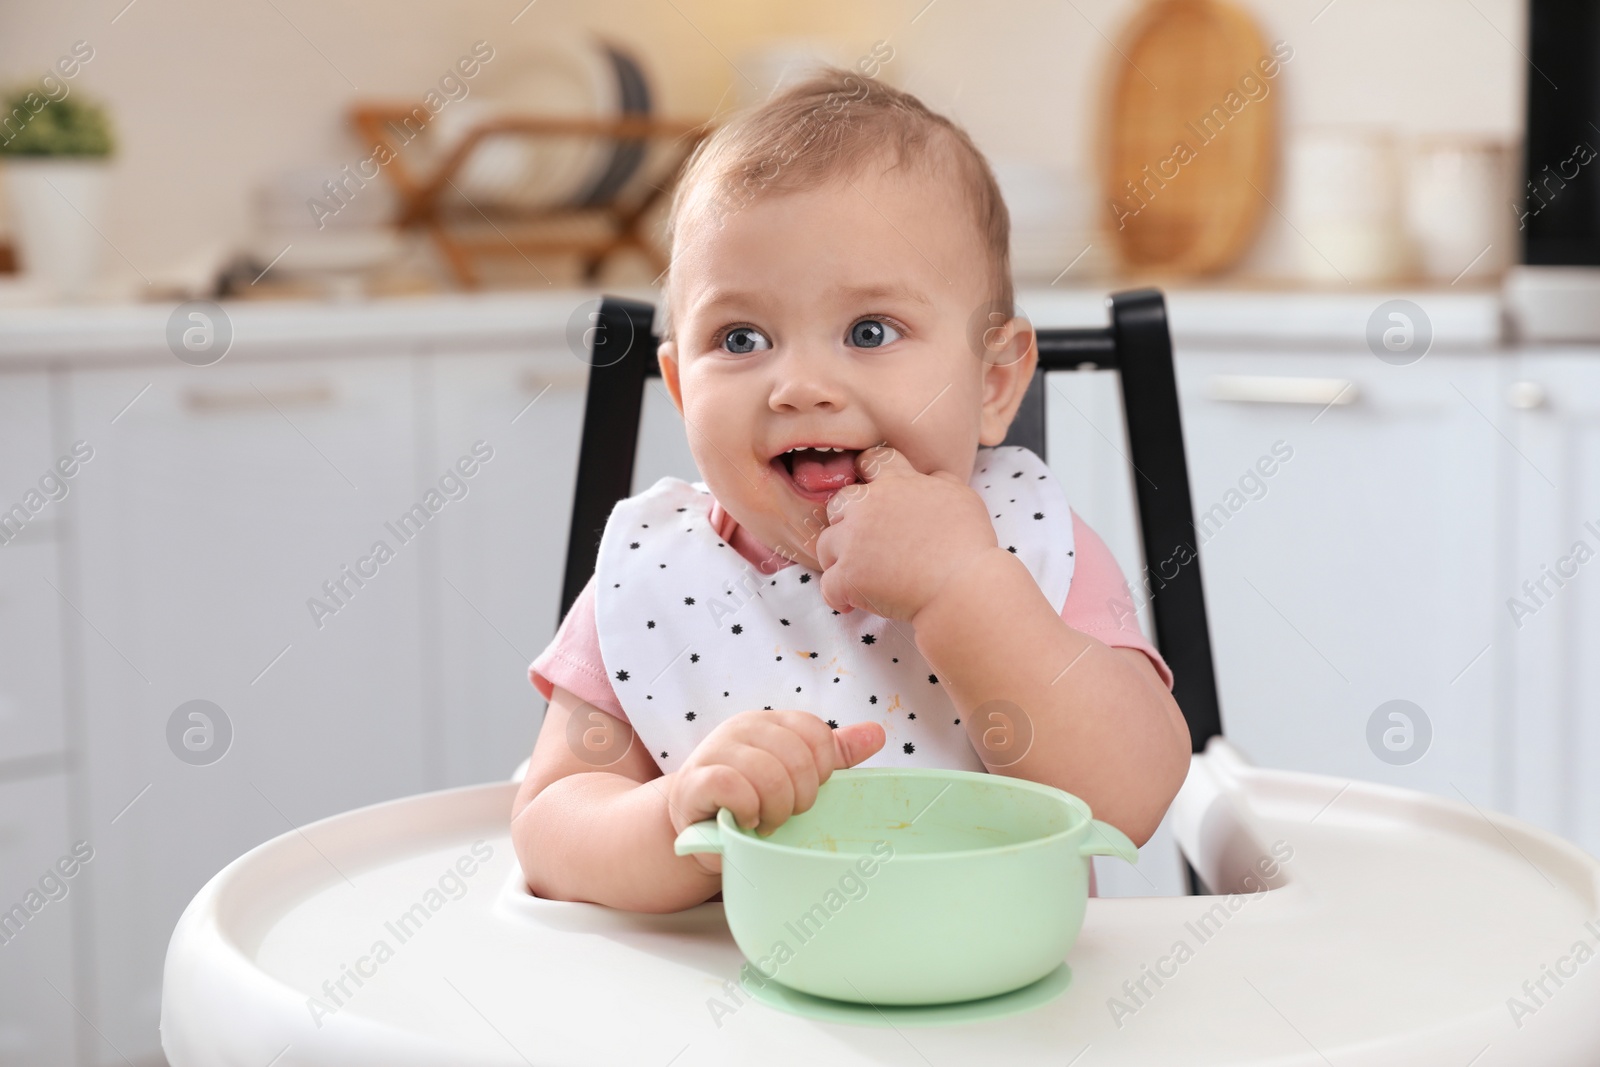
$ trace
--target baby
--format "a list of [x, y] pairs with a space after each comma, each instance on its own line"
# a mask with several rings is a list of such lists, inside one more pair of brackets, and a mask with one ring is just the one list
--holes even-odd
[[683, 417], [702, 483], [669, 478], [615, 505], [602, 536], [596, 571], [529, 674], [549, 705], [512, 813], [515, 848], [533, 894], [645, 912], [671, 912], [710, 900], [720, 891], [720, 856], [673, 854], [676, 833], [729, 807], [741, 826], [765, 833], [808, 808], [833, 770], [856, 766], [940, 766], [1007, 774], [1069, 790], [1140, 845], [1152, 834], [1187, 773], [1191, 742], [1162, 657], [1135, 629], [1129, 588], [1105, 546], [1068, 508], [1059, 484], [1033, 452], [1001, 445], [1037, 364], [1031, 328], [1014, 313], [1008, 254], [1009, 218], [988, 164], [966, 133], [909, 95], [839, 68], [827, 68], [724, 124], [692, 156], [670, 206], [671, 258], [658, 358], [665, 387]]

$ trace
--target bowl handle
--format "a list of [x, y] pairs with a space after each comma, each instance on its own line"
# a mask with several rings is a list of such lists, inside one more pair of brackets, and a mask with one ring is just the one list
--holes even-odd
[[718, 824], [714, 818], [692, 824], [683, 829], [675, 839], [674, 852], [678, 855], [709, 852], [722, 854], [723, 845]]
[[1080, 847], [1080, 855], [1087, 857], [1095, 855], [1116, 856], [1132, 864], [1136, 864], [1138, 860], [1138, 848], [1123, 832], [1110, 824], [1097, 819], [1090, 819], [1090, 832]]

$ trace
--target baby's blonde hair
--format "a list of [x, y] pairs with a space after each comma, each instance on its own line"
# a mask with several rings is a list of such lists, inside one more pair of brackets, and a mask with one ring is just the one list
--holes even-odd
[[[764, 191], [795, 191], [858, 175], [886, 146], [894, 149], [895, 167], [911, 162], [921, 165], [929, 175], [949, 176], [965, 193], [990, 265], [990, 311], [1009, 317], [1014, 314], [1014, 292], [1009, 259], [1009, 215], [990, 166], [968, 134], [949, 119], [931, 111], [914, 96], [847, 69], [825, 64], [806, 78], [731, 118], [695, 147], [675, 188], [665, 227], [670, 253], [674, 258], [682, 214], [698, 190], [708, 189], [712, 200], [703, 207], [722, 217], [737, 211]], [[672, 312], [663, 297], [662, 339], [673, 338]], [[945, 162], [954, 168], [953, 176], [940, 167]]]

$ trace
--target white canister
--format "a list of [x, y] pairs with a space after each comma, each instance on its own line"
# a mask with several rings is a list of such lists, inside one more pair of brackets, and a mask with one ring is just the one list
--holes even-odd
[[1295, 262], [1302, 277], [1319, 281], [1375, 282], [1395, 279], [1407, 271], [1409, 254], [1401, 203], [1401, 172], [1393, 135], [1388, 130], [1357, 127], [1312, 127], [1293, 132], [1288, 140], [1285, 158], [1282, 211], [1297, 236]]
[[72, 299], [89, 295], [98, 279], [105, 243], [105, 210], [109, 180], [109, 164], [101, 157], [40, 157], [11, 157], [5, 160], [5, 181], [22, 273], [59, 296]]
[[1498, 141], [1466, 138], [1432, 138], [1419, 142], [1410, 160], [1407, 190], [1407, 217], [1422, 269], [1428, 277], [1447, 281], [1491, 279], [1501, 274], [1513, 258], [1513, 236], [1508, 146]]

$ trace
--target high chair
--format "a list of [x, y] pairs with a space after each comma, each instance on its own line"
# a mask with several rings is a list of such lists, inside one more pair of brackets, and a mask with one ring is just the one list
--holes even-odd
[[[1102, 368], [1120, 371], [1154, 622], [1194, 744], [1191, 771], [1168, 816], [1189, 871], [1191, 896], [1091, 899], [1064, 987], [1008, 1002], [904, 1009], [855, 1007], [821, 1019], [780, 1009], [736, 981], [744, 958], [729, 936], [720, 901], [661, 916], [533, 897], [523, 884], [507, 826], [516, 780], [407, 797], [325, 819], [261, 844], [214, 876], [183, 913], [166, 955], [162, 1044], [173, 1067], [247, 1065], [912, 1063], [1361, 1065], [1574, 1065], [1600, 1062], [1600, 906], [1600, 860], [1518, 819], [1413, 790], [1251, 766], [1221, 733], [1164, 300], [1149, 290], [1113, 295], [1107, 328], [1038, 331], [1039, 368], [1007, 441], [1043, 452], [1043, 379], [1047, 369]], [[606, 298], [593, 325], [592, 363], [562, 605], [564, 614], [593, 568], [599, 533], [613, 502], [629, 494], [645, 378], [656, 372], [651, 305]]]

